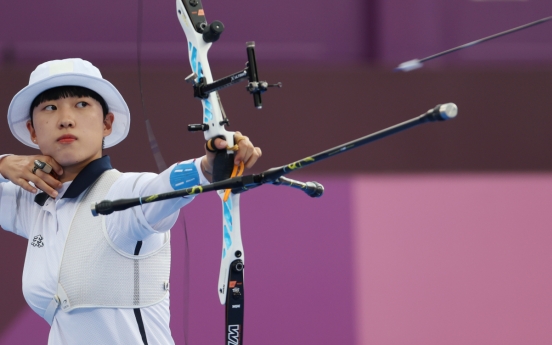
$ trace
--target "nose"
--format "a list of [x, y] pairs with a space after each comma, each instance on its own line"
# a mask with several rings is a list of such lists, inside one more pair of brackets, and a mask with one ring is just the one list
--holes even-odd
[[70, 109], [62, 109], [64, 110], [60, 111], [59, 126], [61, 128], [73, 128], [75, 125], [74, 117]]

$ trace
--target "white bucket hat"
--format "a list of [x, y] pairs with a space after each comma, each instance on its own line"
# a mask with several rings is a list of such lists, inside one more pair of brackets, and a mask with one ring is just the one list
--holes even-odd
[[88, 61], [77, 58], [48, 61], [38, 66], [31, 74], [29, 84], [14, 96], [8, 110], [8, 121], [11, 132], [17, 139], [26, 145], [35, 148], [40, 148], [31, 139], [26, 123], [30, 118], [30, 109], [32, 101], [43, 91], [60, 86], [78, 86], [87, 88], [96, 92], [105, 100], [110, 112], [114, 114], [114, 120], [111, 134], [105, 138], [105, 147], [107, 148], [115, 145], [122, 141], [128, 134], [130, 125], [130, 115], [128, 107], [122, 96], [112, 84], [103, 78], [99, 70]]

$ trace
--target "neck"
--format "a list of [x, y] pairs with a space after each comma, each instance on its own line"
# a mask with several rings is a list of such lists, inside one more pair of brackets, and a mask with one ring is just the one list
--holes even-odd
[[59, 181], [62, 183], [70, 181], [73, 181], [76, 177], [88, 164], [97, 159], [101, 158], [101, 155], [97, 157], [96, 156], [84, 161], [71, 165], [63, 166], [63, 174], [59, 176]]

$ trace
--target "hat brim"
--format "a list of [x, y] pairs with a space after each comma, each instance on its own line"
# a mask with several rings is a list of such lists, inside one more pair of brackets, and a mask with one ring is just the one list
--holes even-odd
[[87, 88], [96, 92], [105, 100], [110, 112], [114, 114], [114, 120], [111, 134], [105, 138], [105, 148], [112, 147], [125, 139], [128, 134], [130, 126], [130, 113], [127, 105], [122, 96], [119, 92], [111, 83], [106, 80], [83, 74], [73, 73], [65, 73], [52, 76], [27, 86], [15, 95], [10, 104], [8, 111], [8, 121], [11, 132], [19, 141], [28, 146], [39, 149], [38, 145], [32, 142], [26, 123], [30, 120], [30, 107], [32, 102], [38, 95], [44, 91], [55, 87], [64, 86], [78, 86]]

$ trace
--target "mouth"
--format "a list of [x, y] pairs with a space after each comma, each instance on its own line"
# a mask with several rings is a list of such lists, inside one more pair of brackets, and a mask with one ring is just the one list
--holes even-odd
[[66, 144], [74, 142], [74, 141], [78, 139], [75, 136], [71, 135], [63, 135], [57, 139], [57, 141], [63, 144]]

